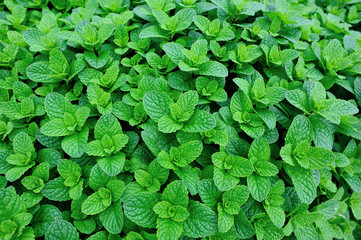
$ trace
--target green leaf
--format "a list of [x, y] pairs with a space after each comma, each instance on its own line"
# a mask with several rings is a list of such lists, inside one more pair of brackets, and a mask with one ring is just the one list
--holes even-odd
[[22, 82], [18, 81], [16, 81], [13, 85], [14, 94], [17, 99], [21, 101], [27, 97], [32, 94], [32, 91], [30, 87], [26, 84]]
[[158, 203], [154, 206], [153, 211], [161, 218], [170, 218], [171, 216], [169, 212], [169, 208], [173, 207], [174, 206], [170, 203], [165, 201], [163, 201]]
[[39, 210], [34, 214], [32, 222], [33, 222], [33, 225], [35, 236], [38, 237], [44, 236], [50, 226], [54, 221], [63, 219], [62, 215], [59, 209], [56, 207], [52, 205], [47, 205], [45, 204], [40, 206]]
[[49, 68], [55, 73], [66, 73], [69, 67], [69, 65], [66, 59], [62, 53], [58, 50], [51, 50], [49, 56], [49, 64], [50, 62]]
[[17, 153], [26, 155], [26, 154], [34, 151], [35, 150], [31, 140], [28, 134], [27, 134], [23, 132], [18, 133], [13, 140], [13, 150]]
[[[360, 220], [361, 218], [361, 211], [360, 209], [361, 203], [360, 199], [361, 201], [360, 193], [353, 193], [351, 196], [350, 206], [353, 214], [354, 215], [356, 219]], [[337, 203], [338, 206], [338, 202], [335, 203], [331, 200], [328, 201], [331, 201], [331, 204], [327, 204], [327, 208], [325, 209], [330, 209], [330, 212], [332, 212], [332, 214], [328, 214], [328, 211], [322, 211], [323, 209], [321, 210], [325, 218], [325, 219], [329, 219], [329, 216], [333, 217], [334, 213], [333, 209], [331, 209], [333, 204], [334, 208], [335, 209], [339, 209], [335, 207]]]
[[230, 29], [221, 29], [217, 35], [216, 39], [214, 40], [219, 41], [228, 41], [232, 40], [235, 36], [233, 31]]
[[361, 22], [361, 0], [334, 1], [156, 0], [121, 1], [116, 0], [3, 0], [0, 6], [0, 240], [65, 239], [111, 240], [214, 239], [234, 240], [243, 239], [278, 240], [361, 239], [361, 142], [361, 125], [359, 109], [361, 102], [361, 41], [359, 26]]
[[116, 25], [113, 23], [106, 23], [108, 24], [103, 24], [99, 29], [97, 33], [97, 37], [99, 41], [103, 42], [113, 35], [114, 29], [115, 31]]
[[85, 152], [89, 155], [96, 156], [105, 156], [104, 148], [101, 141], [99, 140], [94, 140], [96, 141], [92, 141], [87, 144]]
[[44, 102], [44, 106], [48, 115], [51, 120], [56, 119], [63, 118], [65, 112], [66, 113], [75, 113], [75, 110], [71, 103], [62, 95], [58, 93], [49, 93], [46, 97]]
[[113, 115], [109, 114], [105, 114], [100, 117], [95, 126], [94, 133], [94, 137], [97, 139], [102, 139], [103, 136], [107, 134], [107, 135], [112, 137], [113, 136], [117, 134], [122, 133], [122, 129], [119, 122]]
[[253, 174], [248, 177], [247, 178], [247, 184], [250, 192], [252, 196], [256, 201], [261, 202], [266, 199], [266, 198], [269, 193], [271, 188], [271, 184], [270, 179], [269, 177], [258, 176], [258, 175]]
[[185, 167], [177, 169], [179, 170], [174, 170], [175, 174], [183, 181], [191, 195], [194, 195], [198, 193], [198, 191], [197, 186], [200, 178], [196, 169], [197, 168], [192, 168], [191, 166], [187, 166]]
[[274, 113], [268, 110], [259, 110], [255, 113], [257, 113], [259, 117], [263, 120], [269, 129], [274, 129], [276, 126], [276, 121], [277, 121], [276, 117]]
[[78, 127], [82, 127], [85, 123], [90, 114], [90, 109], [87, 107], [81, 107], [75, 112], [74, 116], [76, 120], [77, 124]]
[[197, 140], [193, 140], [185, 143], [179, 146], [178, 149], [182, 158], [183, 158], [189, 163], [193, 162], [201, 153], [203, 149], [203, 143]]
[[251, 101], [249, 97], [242, 91], [238, 91], [232, 96], [230, 104], [230, 109], [233, 115], [238, 112], [243, 112], [241, 113], [248, 112], [252, 112], [253, 110], [253, 106]]
[[359, 106], [361, 105], [361, 79], [360, 77], [356, 77], [355, 81], [354, 82], [354, 87], [355, 97]]
[[200, 75], [210, 76], [219, 77], [227, 77], [228, 75], [228, 71], [226, 67], [222, 64], [218, 62], [214, 61], [209, 61], [205, 63], [200, 65], [199, 67], [199, 71], [198, 71]]
[[162, 200], [165, 201], [169, 202], [174, 205], [179, 205], [185, 207], [187, 207], [188, 203], [188, 193], [186, 185], [181, 181], [173, 181], [172, 183], [168, 184], [164, 191], [163, 192], [162, 196]]
[[298, 227], [296, 226], [294, 230], [295, 236], [299, 239], [317, 239], [318, 235], [317, 230], [311, 225], [303, 227]]
[[124, 192], [125, 188], [125, 183], [123, 181], [119, 180], [110, 180], [106, 185], [107, 189], [109, 189], [112, 195], [112, 201], [114, 202], [118, 202], [122, 196]]
[[103, 157], [101, 158], [97, 161], [100, 167], [104, 172], [110, 176], [115, 176], [121, 172], [125, 163], [125, 154], [122, 152], [120, 152], [116, 154], [111, 156], [112, 157]]
[[254, 140], [251, 145], [250, 148], [248, 155], [248, 157], [249, 159], [254, 158], [258, 160], [259, 161], [267, 161], [270, 159], [271, 153], [269, 145], [267, 142], [265, 138], [261, 137]]
[[288, 101], [294, 106], [298, 108], [306, 113], [309, 113], [309, 105], [307, 95], [303, 91], [296, 89], [294, 90], [289, 91], [285, 94], [287, 101]]
[[266, 205], [265, 208], [266, 211], [271, 220], [276, 227], [281, 228], [282, 228], [285, 222], [285, 214], [282, 208], [279, 206]]
[[[322, 214], [325, 220], [328, 220], [334, 217], [338, 210], [339, 206], [339, 202], [333, 199], [330, 199], [320, 204], [316, 207], [317, 211], [317, 212]], [[351, 198], [353, 197], [352, 195]], [[356, 193], [355, 195], [357, 195]]]
[[174, 18], [177, 18], [177, 25], [175, 31], [182, 31], [186, 29], [192, 24], [193, 20], [196, 15], [196, 11], [194, 9], [190, 8], [180, 9], [175, 15]]
[[235, 160], [235, 161], [231, 169], [228, 170], [228, 173], [235, 177], [246, 177], [250, 175], [252, 173], [253, 169], [251, 162], [248, 159], [236, 156], [234, 156]]
[[100, 50], [97, 55], [94, 51], [85, 51], [84, 54], [84, 58], [89, 64], [91, 66], [97, 69], [99, 69], [105, 66], [109, 59], [109, 53], [105, 50]]
[[43, 195], [40, 193], [35, 193], [31, 191], [27, 191], [29, 192], [24, 192], [21, 196], [22, 200], [23, 200], [27, 208], [30, 208], [34, 206], [40, 202], [43, 198]]
[[120, 234], [123, 228], [124, 220], [122, 208], [122, 205], [120, 201], [118, 201], [101, 213], [100, 212], [99, 218], [105, 229], [112, 234]]
[[205, 111], [201, 110], [196, 110], [191, 118], [187, 121], [182, 129], [183, 131], [188, 132], [201, 132], [213, 129], [216, 125], [216, 123], [214, 117], [209, 113]]
[[141, 132], [141, 134], [143, 139], [147, 146], [153, 154], [157, 156], [162, 150], [169, 150], [170, 148], [170, 144], [171, 140], [168, 137], [161, 133], [156, 130], [151, 129], [147, 129]]
[[154, 178], [152, 175], [145, 171], [140, 169], [139, 169], [135, 171], [135, 175], [134, 176], [136, 180], [140, 185], [144, 187], [150, 192], [155, 192], [159, 191], [160, 187], [160, 183], [158, 179]]
[[235, 177], [231, 175], [225, 171], [215, 167], [214, 170], [214, 175], [213, 177], [215, 184], [220, 191], [227, 191], [231, 189], [236, 186], [239, 182], [239, 177]]
[[50, 200], [55, 201], [66, 201], [70, 200], [69, 192], [69, 188], [64, 185], [64, 180], [60, 177], [49, 181], [49, 182], [46, 183], [42, 191], [43, 195]]
[[10, 219], [14, 218], [17, 214], [25, 212], [26, 210], [24, 203], [21, 199], [15, 192], [15, 191], [8, 189], [10, 188], [4, 189], [0, 189], [0, 196], [2, 200], [0, 202], [0, 219]]
[[157, 218], [157, 236], [159, 239], [170, 240], [174, 240], [179, 239], [180, 235], [181, 236], [183, 228], [183, 224], [180, 222], [176, 222], [170, 219]]
[[235, 216], [234, 220], [234, 224], [237, 236], [241, 238], [241, 239], [245, 239], [250, 238], [255, 235], [255, 230], [253, 226], [246, 216], [243, 210], [241, 209], [238, 215]]
[[203, 16], [199, 15], [198, 15], [194, 18], [194, 22], [197, 27], [204, 33], [208, 30], [209, 24], [212, 22], [209, 19]]
[[133, 197], [129, 198], [124, 202], [123, 206], [125, 215], [132, 221], [138, 225], [143, 227], [154, 228], [156, 227], [156, 223], [157, 217], [152, 208], [158, 203], [158, 198], [156, 193], [143, 192], [143, 193], [135, 194]]
[[38, 40], [45, 36], [45, 33], [44, 33], [37, 29], [30, 29], [26, 31], [23, 34], [24, 41], [30, 46], [30, 50], [35, 52], [45, 50], [44, 46]]
[[82, 173], [82, 170], [78, 164], [73, 161], [65, 159], [60, 159], [62, 160], [58, 161], [57, 168], [58, 172], [63, 179], [65, 180], [64, 184], [68, 186], [72, 186], [76, 184], [78, 181]]
[[359, 111], [357, 107], [353, 104], [347, 101], [339, 99], [334, 99], [336, 100], [330, 100], [332, 101], [332, 105], [330, 107], [331, 111], [341, 116], [350, 115], [354, 115], [358, 113]]
[[202, 200], [207, 206], [212, 207], [216, 205], [221, 198], [222, 194], [214, 184], [212, 179], [203, 179], [198, 183], [198, 187], [199, 195]]
[[315, 81], [313, 86], [312, 91], [311, 97], [314, 102], [317, 103], [322, 103], [326, 98], [326, 91], [322, 83]]
[[109, 207], [105, 205], [104, 206], [103, 199], [99, 193], [100, 192], [96, 192], [92, 194], [84, 201], [83, 205], [82, 203], [81, 211], [84, 213], [88, 215], [95, 215], [102, 212]]
[[219, 232], [224, 233], [229, 231], [233, 225], [234, 223], [234, 216], [224, 211], [223, 207], [219, 204], [218, 205], [218, 209], [217, 207], [218, 213], [218, 226]]
[[285, 169], [291, 178], [299, 198], [303, 203], [311, 204], [316, 197], [317, 192], [316, 189], [316, 185], [314, 177], [311, 171], [312, 170], [305, 169], [300, 167], [296, 167], [290, 166], [287, 165]]
[[49, 227], [45, 235], [45, 239], [48, 240], [64, 240], [62, 239], [76, 240], [80, 239], [79, 235], [74, 226], [70, 223], [64, 220], [57, 220], [52, 223]]
[[113, 108], [112, 112], [115, 116], [121, 120], [125, 121], [129, 121], [133, 116], [133, 108], [125, 103], [120, 101], [113, 103]]
[[288, 130], [285, 141], [286, 141], [286, 144], [290, 143], [292, 144], [296, 144], [300, 142], [305, 140], [310, 142], [312, 139], [312, 127], [310, 121], [305, 116], [299, 115], [293, 119], [293, 120], [291, 125]]
[[322, 169], [334, 162], [336, 159], [336, 158], [332, 151], [323, 148], [317, 147], [313, 147], [309, 150], [311, 151], [307, 154], [309, 155], [308, 157], [310, 165], [309, 168], [312, 169]]
[[94, 219], [92, 218], [84, 218], [86, 219], [78, 220], [74, 220], [73, 223], [76, 228], [80, 233], [89, 234], [90, 234], [95, 231], [96, 227], [96, 223]]
[[89, 133], [89, 129], [85, 126], [79, 133], [75, 133], [66, 137], [62, 140], [61, 145], [62, 149], [70, 156], [75, 158], [79, 158], [84, 154], [86, 147]]
[[[194, 113], [194, 110], [199, 100], [198, 97], [198, 93], [195, 91], [188, 91], [181, 95], [177, 101], [178, 106], [179, 105], [183, 112], [188, 113], [191, 115]], [[188, 120], [187, 118], [186, 120]]]
[[343, 178], [347, 183], [353, 191], [358, 193], [361, 192], [361, 179], [356, 175], [351, 175], [346, 172], [346, 173], [343, 174]]
[[[222, 201], [225, 202], [237, 202], [239, 207], [243, 205], [248, 200], [249, 196], [249, 191], [247, 187], [243, 185], [237, 185], [236, 187], [224, 193], [222, 197]], [[239, 210], [240, 209], [237, 209], [237, 213], [233, 213], [235, 214], [238, 214]], [[226, 207], [226, 211], [231, 210]]]
[[255, 169], [258, 175], [266, 177], [269, 177], [274, 176], [278, 174], [278, 170], [277, 166], [269, 162], [261, 161], [255, 165]]
[[310, 118], [311, 123], [313, 130], [313, 141], [317, 147], [321, 147], [330, 150], [332, 150], [333, 142], [334, 142], [333, 135], [327, 124], [321, 120], [317, 118]]
[[50, 62], [40, 61], [38, 62], [32, 63], [31, 65], [27, 67], [26, 72], [27, 77], [33, 81], [35, 82], [48, 83], [54, 83], [59, 82], [63, 79], [62, 78], [58, 78], [50, 69]]
[[102, 170], [98, 164], [97, 164], [91, 169], [90, 173], [89, 184], [90, 188], [91, 188], [95, 191], [102, 187], [106, 187], [107, 183], [111, 181], [111, 180], [115, 180], [115, 177], [112, 177], [108, 175]]
[[69, 135], [72, 131], [69, 130], [67, 125], [65, 124], [63, 119], [55, 119], [48, 122], [47, 122], [42, 126], [41, 131], [44, 135], [50, 136], [54, 137], [65, 136]]
[[265, 96], [261, 99], [260, 100], [260, 101], [269, 106], [274, 105], [279, 102], [283, 100], [285, 97], [286, 89], [285, 89], [281, 87], [267, 87]]
[[158, 126], [159, 131], [165, 133], [171, 133], [176, 132], [182, 128], [183, 124], [181, 123], [179, 123], [173, 120], [170, 116], [165, 115], [159, 119]]
[[168, 34], [167, 31], [166, 31], [161, 28], [157, 26], [151, 26], [142, 30], [142, 31], [139, 35], [140, 38], [168, 38]]
[[25, 172], [29, 170], [34, 164], [34, 161], [32, 164], [22, 167], [21, 166], [13, 167], [7, 171], [5, 175], [6, 179], [10, 181], [11, 182], [13, 182], [17, 180], [23, 175], [25, 174]]
[[188, 209], [190, 215], [184, 223], [183, 235], [195, 238], [200, 238], [209, 236], [213, 234], [217, 231], [217, 215], [207, 206], [196, 201], [190, 201]]
[[347, 54], [341, 43], [336, 39], [332, 39], [327, 45], [324, 50], [323, 55], [327, 60], [337, 59], [342, 58]]
[[160, 118], [166, 115], [170, 116], [169, 105], [172, 101], [170, 97], [167, 95], [161, 92], [157, 91], [149, 91], [144, 95], [143, 100], [144, 108], [147, 113], [153, 120], [159, 122]]
[[177, 43], [172, 42], [170, 43], [166, 43], [163, 47], [164, 50], [168, 56], [174, 63], [178, 65], [180, 61], [186, 60], [185, 59], [185, 57], [183, 53], [184, 47], [181, 45]]

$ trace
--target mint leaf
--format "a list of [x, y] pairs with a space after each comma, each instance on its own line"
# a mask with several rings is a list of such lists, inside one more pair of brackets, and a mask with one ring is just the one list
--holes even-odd
[[288, 101], [294, 106], [307, 113], [309, 112], [309, 104], [307, 96], [303, 91], [297, 89], [289, 91], [285, 94], [287, 101]]
[[54, 206], [50, 205], [42, 205], [39, 210], [35, 213], [33, 217], [34, 229], [34, 233], [36, 237], [39, 237], [44, 236], [51, 224], [56, 220], [63, 220], [60, 210]]
[[209, 61], [199, 66], [199, 74], [202, 75], [208, 76], [223, 77], [227, 77], [228, 75], [228, 71], [226, 67], [220, 63], [215, 61]]
[[238, 215], [236, 215], [234, 219], [235, 229], [237, 236], [244, 239], [249, 238], [255, 235], [255, 230], [251, 223], [246, 216], [243, 210], [241, 209]]
[[201, 132], [213, 129], [216, 125], [216, 123], [212, 115], [209, 113], [205, 111], [201, 110], [196, 110], [191, 118], [186, 122], [184, 127], [182, 129], [183, 131], [188, 132]]
[[64, 220], [56, 220], [58, 221], [54, 221], [49, 227], [45, 235], [45, 239], [49, 240], [52, 239], [59, 239], [57, 240], [64, 239], [76, 240], [80, 239], [78, 234], [74, 226], [70, 223]]
[[156, 224], [157, 217], [153, 211], [154, 205], [158, 202], [158, 198], [156, 193], [150, 193], [146, 192], [137, 194], [130, 198], [125, 201], [123, 206], [125, 215], [132, 221], [137, 224], [144, 227], [155, 228]]
[[26, 69], [26, 73], [29, 79], [30, 79], [35, 82], [53, 83], [58, 82], [62, 80], [61, 78], [57, 78], [53, 71], [50, 68], [51, 63], [44, 61], [40, 61], [32, 64]]
[[184, 55], [183, 54], [184, 47], [179, 44], [175, 43], [168, 43], [163, 46], [163, 48], [164, 50], [169, 57], [175, 64], [179, 64], [179, 62], [185, 59]]
[[190, 215], [184, 223], [184, 227], [183, 231], [184, 235], [195, 238], [205, 237], [211, 235], [217, 231], [217, 215], [208, 207], [200, 203], [195, 201], [191, 201], [188, 208]]
[[269, 177], [258, 176], [258, 175], [253, 174], [248, 177], [247, 178], [247, 184], [249, 188], [250, 192], [252, 196], [256, 201], [261, 202], [265, 199], [269, 193], [271, 188], [271, 184], [270, 179]]
[[50, 119], [56, 119], [63, 118], [64, 114], [67, 113], [74, 113], [75, 111], [74, 107], [73, 107], [69, 101], [65, 99], [65, 97], [58, 93], [51, 93], [47, 95], [45, 99], [44, 106]]
[[152, 91], [148, 92], [144, 95], [143, 100], [144, 108], [147, 113], [153, 120], [158, 121], [165, 115], [170, 115], [169, 109], [169, 105], [172, 101], [171, 98], [164, 93], [156, 91]]
[[95, 193], [94, 193], [87, 198], [82, 205], [81, 210], [84, 214], [91, 215], [95, 215], [102, 212], [108, 208], [108, 206], [104, 204], [104, 202], [102, 196], [97, 192]]
[[300, 142], [304, 140], [311, 141], [312, 139], [312, 127], [310, 121], [305, 117], [300, 115], [295, 117], [289, 129], [288, 130], [286, 137], [286, 144], [289, 143], [295, 144]]
[[167, 186], [167, 187], [163, 192], [162, 196], [162, 200], [165, 201], [169, 202], [174, 205], [179, 205], [185, 207], [188, 205], [188, 193], [187, 189], [185, 185], [182, 181], [175, 181], [171, 183]]
[[50, 200], [57, 201], [66, 201], [70, 200], [69, 192], [69, 188], [64, 185], [64, 181], [61, 177], [54, 179], [47, 182], [42, 190], [43, 195]]
[[168, 219], [158, 218], [157, 223], [157, 229], [158, 227], [157, 233], [157, 237], [160, 239], [168, 239], [170, 240], [175, 239], [179, 239], [179, 238], [182, 233], [183, 227], [181, 222], [176, 222], [170, 219]]
[[61, 145], [63, 149], [68, 155], [72, 157], [77, 158], [81, 157], [84, 154], [88, 138], [89, 132], [88, 128], [84, 127], [79, 133], [75, 133], [71, 135], [64, 138], [61, 144]]
[[123, 228], [124, 220], [121, 202], [120, 203], [119, 201], [110, 206], [110, 207], [100, 214], [100, 221], [103, 225], [105, 229], [109, 232], [113, 234], [118, 234], [121, 232]]
[[316, 185], [314, 177], [311, 171], [311, 170], [304, 169], [300, 167], [289, 167], [287, 166], [286, 170], [290, 177], [291, 178], [296, 190], [298, 196], [301, 201], [308, 204], [312, 203], [316, 196]]
[[114, 155], [110, 157], [104, 157], [99, 159], [98, 162], [98, 163], [100, 167], [104, 172], [110, 176], [115, 176], [121, 172], [125, 163], [125, 154], [121, 152], [119, 153]]

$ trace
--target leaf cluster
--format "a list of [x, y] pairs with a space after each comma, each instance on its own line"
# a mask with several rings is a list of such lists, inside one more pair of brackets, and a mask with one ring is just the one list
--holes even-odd
[[248, 239], [269, 240], [291, 239], [304, 240], [361, 239], [361, 126], [359, 109], [361, 105], [361, 0], [135, 0], [5, 0], [0, 2], [0, 240], [175, 240], [179, 239], [228, 240]]

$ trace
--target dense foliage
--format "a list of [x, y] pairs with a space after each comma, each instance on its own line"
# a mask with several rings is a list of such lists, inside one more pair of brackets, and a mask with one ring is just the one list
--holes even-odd
[[361, 127], [359, 110], [361, 96], [361, 0], [135, 0], [3, 0], [0, 7], [0, 240], [75, 240], [79, 239], [96, 240], [256, 239], [260, 240], [295, 239], [302, 240], [361, 239]]

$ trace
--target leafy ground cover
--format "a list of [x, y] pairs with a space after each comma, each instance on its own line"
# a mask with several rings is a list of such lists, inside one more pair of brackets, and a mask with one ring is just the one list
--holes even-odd
[[0, 7], [0, 240], [76, 240], [80, 239], [95, 240], [251, 239], [264, 240], [291, 239], [304, 240], [361, 239], [361, 127], [359, 109], [361, 102], [361, 0], [264, 0], [260, 1], [228, 0], [3, 0]]

